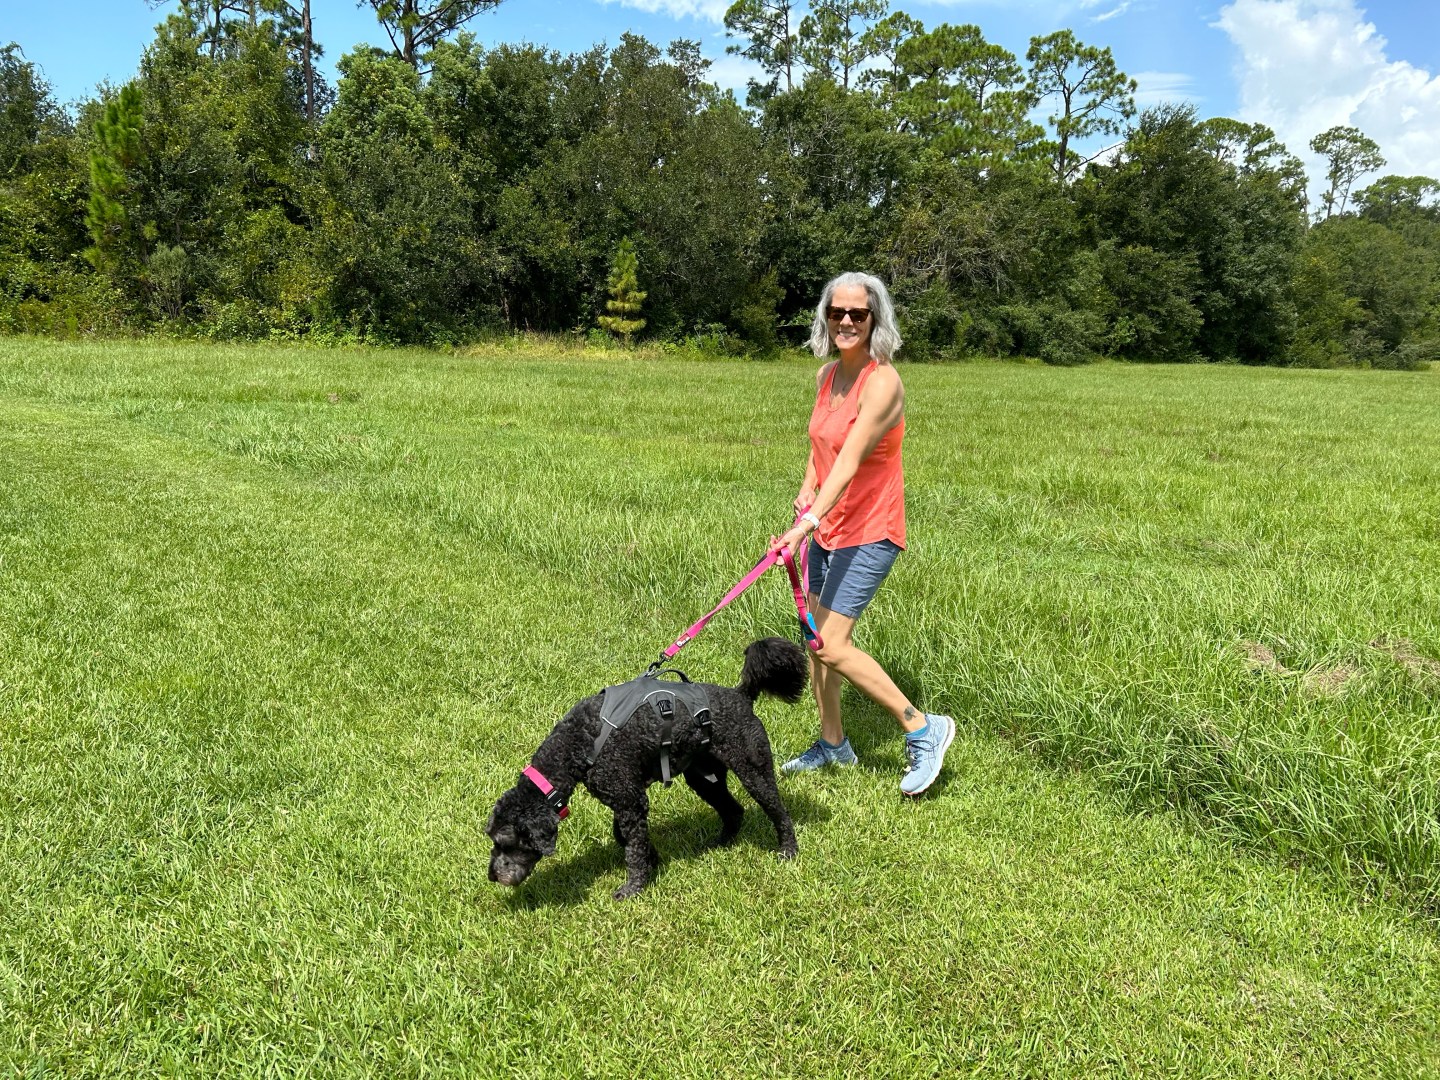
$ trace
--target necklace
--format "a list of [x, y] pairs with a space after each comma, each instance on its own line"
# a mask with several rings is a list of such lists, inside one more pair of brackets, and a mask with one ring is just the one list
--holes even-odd
[[835, 371], [831, 378], [829, 407], [832, 411], [838, 408], [848, 395], [849, 391], [853, 388], [859, 376], [859, 371], [842, 387], [838, 380], [841, 370], [837, 364]]

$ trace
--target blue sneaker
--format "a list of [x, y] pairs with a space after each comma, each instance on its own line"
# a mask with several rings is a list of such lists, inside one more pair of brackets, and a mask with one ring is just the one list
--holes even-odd
[[921, 736], [906, 735], [905, 748], [907, 763], [900, 786], [903, 794], [912, 796], [919, 795], [930, 787], [939, 777], [945, 754], [954, 739], [955, 725], [950, 716], [926, 713], [927, 726]]
[[807, 750], [797, 757], [783, 764], [782, 771], [792, 773], [809, 771], [828, 766], [847, 766], [856, 764], [859, 760], [846, 736], [838, 747], [830, 745], [822, 739], [817, 739]]

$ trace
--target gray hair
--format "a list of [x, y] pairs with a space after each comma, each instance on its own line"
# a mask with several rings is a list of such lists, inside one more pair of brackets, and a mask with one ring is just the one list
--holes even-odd
[[864, 286], [867, 291], [873, 326], [869, 341], [869, 352], [874, 359], [882, 363], [890, 362], [903, 343], [896, 322], [894, 306], [885, 284], [875, 276], [858, 272], [848, 272], [835, 277], [825, 286], [815, 312], [809, 344], [818, 359], [828, 356], [834, 346], [825, 313], [838, 286]]

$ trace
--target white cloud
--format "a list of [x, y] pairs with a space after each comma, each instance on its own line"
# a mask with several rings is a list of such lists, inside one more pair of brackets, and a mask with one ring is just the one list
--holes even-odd
[[752, 78], [761, 82], [769, 81], [764, 70], [758, 63], [738, 55], [725, 55], [717, 59], [713, 59], [705, 77], [707, 81], [714, 83], [722, 89], [734, 90], [739, 101], [743, 103], [746, 97], [748, 82]]
[[1184, 73], [1144, 71], [1131, 74], [1139, 86], [1135, 96], [1136, 104], [1141, 109], [1165, 103], [1191, 103], [1198, 104], [1204, 100], [1202, 96], [1194, 92], [1194, 77]]
[[[1131, 8], [1137, 0], [929, 0], [938, 7], [1016, 7], [1043, 12], [1046, 17], [1063, 21], [1079, 11], [1087, 11], [1108, 3], [1111, 9], [1092, 18], [1091, 22], [1101, 22], [1122, 14]], [[733, 0], [599, 0], [605, 5], [613, 4], [654, 14], [667, 15], [677, 20], [688, 18], [720, 25]], [[797, 12], [803, 15], [809, 6], [801, 0], [796, 5]], [[893, 9], [898, 10], [900, 5], [892, 4]]]
[[1119, 5], [1108, 11], [1100, 14], [1093, 17], [1091, 21], [1097, 23], [1107, 21], [1123, 14], [1131, 7], [1131, 0], [1124, 0]]
[[664, 14], [676, 19], [691, 18], [713, 22], [717, 24], [722, 23], [724, 15], [733, 0], [603, 0], [606, 4], [618, 2], [622, 7], [628, 7], [654, 14]]
[[1440, 176], [1440, 78], [1407, 62], [1387, 58], [1387, 43], [1354, 0], [1234, 0], [1221, 10], [1217, 26], [1225, 31], [1239, 50], [1237, 68], [1241, 102], [1239, 119], [1270, 125], [1290, 151], [1303, 158], [1310, 176], [1312, 195], [1323, 188], [1325, 165], [1308, 149], [1311, 138], [1335, 125], [1354, 125], [1378, 143], [1388, 163], [1376, 176], [1361, 179], [1361, 186], [1384, 174]]

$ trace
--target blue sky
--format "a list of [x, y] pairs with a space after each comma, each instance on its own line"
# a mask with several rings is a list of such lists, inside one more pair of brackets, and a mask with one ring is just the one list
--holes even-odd
[[[943, 22], [979, 24], [987, 37], [1022, 56], [1031, 36], [1069, 27], [1086, 43], [1110, 46], [1120, 67], [1139, 81], [1141, 104], [1178, 99], [1193, 102], [1204, 116], [1224, 115], [1271, 124], [1293, 151], [1307, 158], [1310, 137], [1336, 123], [1355, 123], [1379, 142], [1390, 163], [1386, 171], [1440, 176], [1440, 3], [1435, 0], [1007, 0], [892, 0], [892, 9], [904, 10], [930, 27]], [[678, 37], [695, 39], [715, 64], [711, 74], [723, 85], [744, 88], [745, 62], [726, 55], [721, 17], [729, 0], [507, 0], [497, 10], [478, 16], [471, 27], [485, 43], [526, 40], [568, 52], [615, 40], [627, 29], [662, 44]], [[86, 96], [102, 78], [119, 83], [132, 75], [155, 24], [174, 4], [154, 10], [143, 0], [71, 0], [62, 7], [0, 0], [0, 43], [15, 39], [42, 69], [62, 101]], [[327, 49], [327, 67], [357, 43], [386, 44], [369, 8], [359, 9], [353, 0], [312, 0], [317, 37]]]

